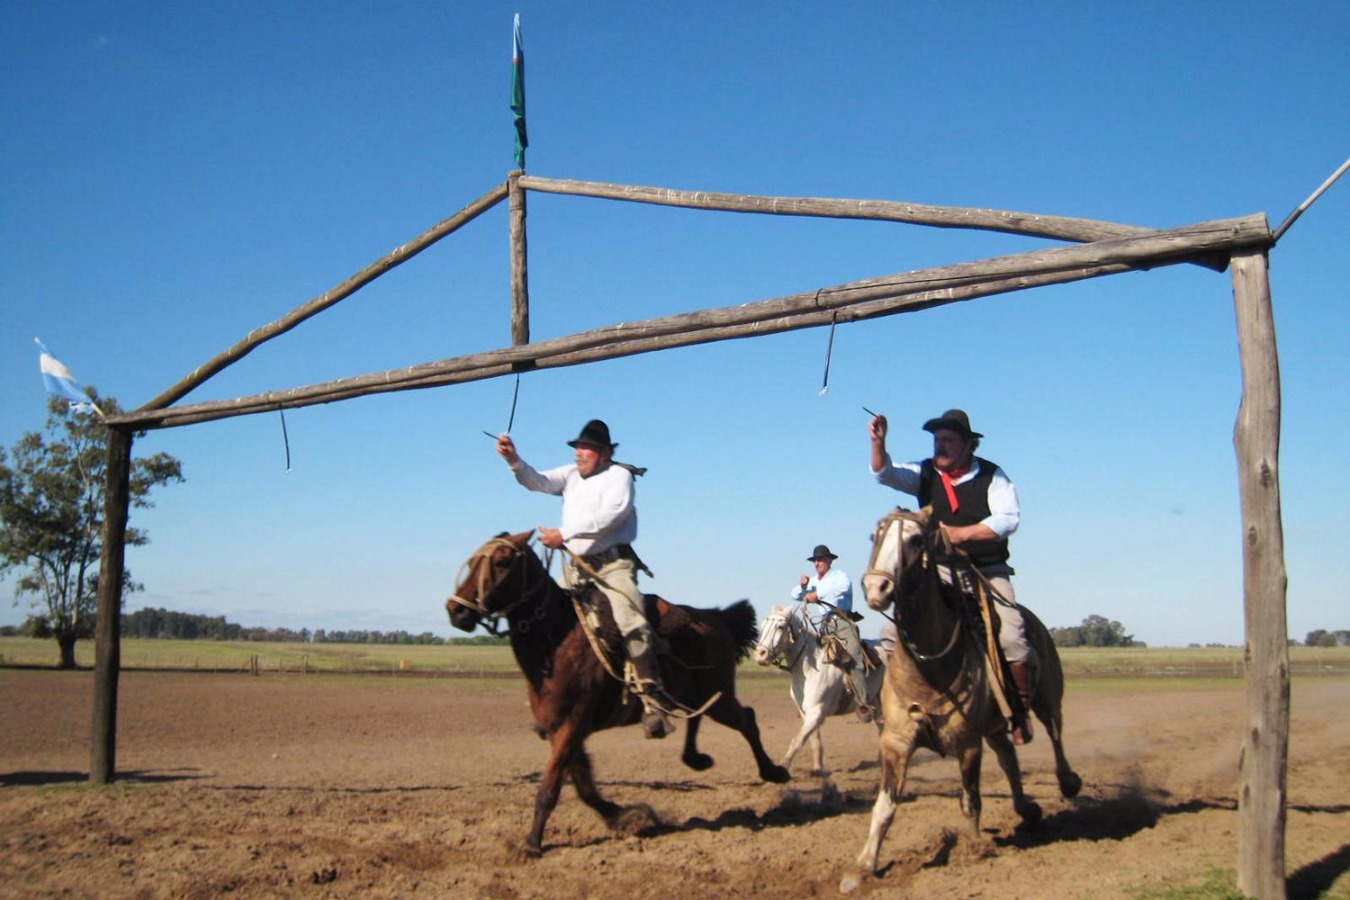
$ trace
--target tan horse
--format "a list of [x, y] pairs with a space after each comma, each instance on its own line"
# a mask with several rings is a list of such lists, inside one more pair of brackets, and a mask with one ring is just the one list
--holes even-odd
[[[858, 871], [846, 875], [840, 886], [845, 893], [876, 872], [880, 849], [904, 789], [909, 762], [916, 749], [926, 748], [958, 760], [962, 777], [961, 808], [978, 839], [981, 802], [979, 784], [983, 745], [987, 740], [1008, 780], [1014, 807], [1026, 827], [1041, 821], [1041, 807], [1024, 795], [1017, 756], [986, 665], [985, 648], [962, 605], [971, 602], [942, 580], [933, 558], [940, 533], [928, 507], [917, 513], [897, 509], [880, 522], [874, 535], [872, 561], [861, 582], [870, 608], [882, 611], [895, 604], [895, 620], [899, 637], [889, 662], [880, 700], [886, 725], [880, 738], [881, 780], [867, 839], [857, 860]], [[1055, 753], [1059, 787], [1065, 798], [1077, 795], [1082, 779], [1071, 770], [1062, 750], [1063, 675], [1057, 652], [1044, 625], [1023, 606], [1028, 636], [1039, 662], [1034, 678], [1032, 709], [1045, 725]]]

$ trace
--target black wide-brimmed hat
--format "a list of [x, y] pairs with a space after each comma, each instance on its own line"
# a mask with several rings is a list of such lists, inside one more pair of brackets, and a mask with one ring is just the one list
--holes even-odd
[[973, 438], [982, 438], [983, 435], [972, 430], [966, 413], [959, 409], [949, 409], [939, 417], [928, 420], [923, 426], [924, 430], [934, 433], [939, 430], [950, 430], [961, 434], [967, 441]]
[[814, 561], [820, 559], [827, 559], [832, 561], [838, 557], [830, 551], [827, 545], [822, 544], [816, 546], [811, 556], [808, 557], [808, 561]]
[[611, 449], [617, 448], [618, 444], [611, 441], [608, 426], [604, 421], [597, 419], [592, 419], [585, 424], [577, 438], [571, 441], [567, 442], [568, 446], [575, 448], [580, 444], [584, 444]]

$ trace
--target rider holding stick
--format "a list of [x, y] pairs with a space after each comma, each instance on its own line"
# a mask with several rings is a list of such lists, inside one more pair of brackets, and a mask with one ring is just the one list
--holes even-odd
[[[1032, 741], [1030, 717], [1024, 712], [1030, 708], [1030, 650], [1021, 613], [1016, 601], [1011, 580], [1014, 570], [1009, 564], [1008, 538], [1019, 525], [1020, 510], [1015, 486], [999, 466], [974, 454], [983, 435], [972, 430], [966, 412], [953, 408], [923, 424], [923, 428], [933, 435], [933, 457], [922, 461], [895, 465], [886, 449], [887, 423], [885, 415], [874, 415], [869, 424], [871, 471], [879, 483], [916, 497], [920, 506], [930, 506], [949, 543], [963, 551], [1003, 601], [997, 606], [1000, 622], [999, 641], [1024, 708], [1013, 727], [1013, 743], [1021, 745]], [[962, 584], [963, 592], [973, 594], [970, 586]]]
[[562, 520], [559, 528], [539, 527], [540, 543], [551, 549], [566, 548], [569, 560], [564, 569], [568, 588], [576, 590], [590, 582], [607, 598], [636, 682], [633, 686], [644, 707], [643, 726], [648, 738], [663, 738], [672, 730], [664, 711], [674, 705], [664, 691], [657, 664], [653, 629], [644, 612], [644, 600], [636, 582], [637, 569], [644, 567], [631, 546], [637, 535], [637, 512], [634, 502], [634, 476], [646, 470], [613, 461], [614, 444], [606, 423], [596, 418], [587, 422], [577, 438], [567, 443], [575, 452], [574, 463], [540, 472], [521, 459], [509, 434], [497, 437], [496, 451], [508, 463], [517, 481], [528, 490], [562, 496]]
[[857, 715], [862, 722], [871, 722], [874, 713], [867, 703], [867, 692], [864, 658], [857, 626], [852, 613], [852, 585], [849, 576], [841, 570], [833, 568], [833, 561], [838, 558], [825, 544], [816, 546], [808, 561], [814, 562], [815, 578], [803, 573], [798, 585], [791, 593], [792, 600], [825, 606], [827, 610], [820, 624], [821, 634], [835, 636], [843, 645], [854, 663], [847, 669], [857, 703]]

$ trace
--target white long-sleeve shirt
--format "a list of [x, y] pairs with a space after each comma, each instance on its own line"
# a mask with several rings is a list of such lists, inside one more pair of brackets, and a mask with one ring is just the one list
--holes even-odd
[[612, 464], [587, 478], [581, 476], [575, 463], [539, 472], [521, 459], [510, 467], [516, 479], [523, 486], [532, 491], [562, 496], [562, 519], [559, 528], [567, 549], [579, 557], [599, 553], [621, 544], [631, 544], [637, 537], [638, 523], [633, 474], [624, 467]]

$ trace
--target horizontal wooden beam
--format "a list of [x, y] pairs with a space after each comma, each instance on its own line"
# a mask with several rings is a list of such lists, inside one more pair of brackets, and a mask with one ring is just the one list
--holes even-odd
[[167, 407], [225, 368], [242, 358], [263, 343], [289, 331], [307, 319], [336, 304], [376, 278], [413, 257], [474, 219], [505, 198], [508, 192], [508, 184], [504, 182], [453, 215], [377, 260], [328, 291], [308, 301], [274, 322], [251, 331], [242, 340], [205, 363], [167, 390], [140, 407], [138, 411], [150, 411]]
[[1087, 219], [1048, 216], [1023, 212], [961, 207], [946, 207], [887, 200], [767, 196], [681, 190], [523, 175], [518, 182], [527, 190], [687, 208], [761, 214], [891, 221], [950, 228], [978, 229], [1081, 242], [1089, 242], [1148, 233], [1154, 229]]
[[1271, 234], [1264, 215], [1257, 214], [1135, 236], [1043, 250], [865, 280], [757, 302], [615, 325], [551, 340], [275, 392], [159, 410], [142, 409], [108, 419], [109, 424], [145, 429], [172, 427], [254, 413], [326, 403], [371, 394], [424, 388], [490, 378], [516, 371], [578, 364], [669, 348], [877, 317], [1045, 284], [1062, 283], [1105, 274], [1175, 264], [1203, 254], [1229, 254], [1242, 248], [1269, 247]]

